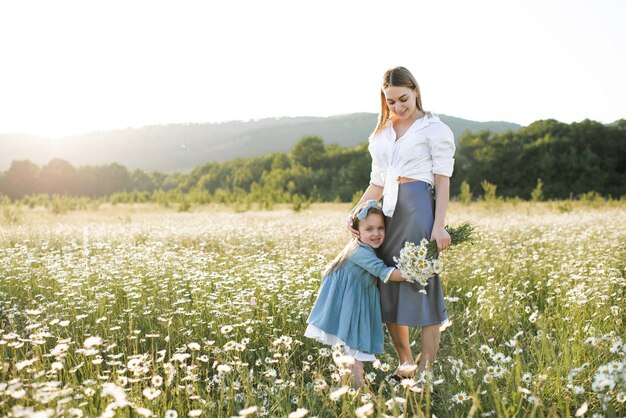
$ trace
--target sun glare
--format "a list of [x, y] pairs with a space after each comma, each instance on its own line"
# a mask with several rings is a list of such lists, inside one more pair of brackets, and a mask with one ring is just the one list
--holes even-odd
[[[411, 30], [386, 31], [379, 4], [372, 2], [290, 2], [284, 1], [246, 2], [244, 14], [239, 3], [192, 2], [176, 3], [148, 1], [94, 3], [64, 0], [57, 2], [36, 2], [38, 13], [33, 14], [32, 2], [3, 2], [0, 6], [0, 41], [0, 50], [4, 64], [0, 81], [0, 133], [25, 132], [52, 138], [89, 131], [172, 123], [196, 123], [292, 116], [322, 116], [358, 112], [376, 112], [379, 78], [386, 69], [400, 64], [410, 69], [420, 81], [425, 106], [435, 112], [479, 121], [503, 120], [525, 124], [550, 117], [567, 123], [588, 118], [608, 123], [625, 116], [619, 110], [626, 88], [620, 77], [626, 70], [624, 46], [615, 41], [626, 37], [626, 28], [616, 17], [623, 15], [624, 6], [617, 2], [598, 9], [578, 1], [517, 3], [485, 2], [478, 6], [459, 1], [421, 3], [399, 0], [396, 8], [433, 18], [419, 20], [419, 33], [437, 42], [421, 42], [418, 49], [408, 48], [404, 40]], [[478, 64], [485, 58], [476, 55], [475, 44], [485, 51], [498, 51], [498, 59], [486, 66]], [[570, 87], [589, 77], [593, 85], [581, 90]], [[532, 54], [532, 59], [519, 60], [520, 53]], [[508, 17], [512, 13], [519, 17], [513, 22]]]

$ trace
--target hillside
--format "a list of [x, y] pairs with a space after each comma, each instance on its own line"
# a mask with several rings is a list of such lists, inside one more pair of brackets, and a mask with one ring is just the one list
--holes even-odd
[[[100, 165], [116, 162], [130, 169], [141, 169], [149, 171], [186, 172], [198, 165], [211, 161], [222, 161], [255, 156], [277, 151], [284, 152], [290, 150], [298, 139], [306, 135], [315, 135], [321, 137], [325, 143], [334, 143], [348, 148], [366, 140], [376, 123], [377, 115], [372, 113], [356, 113], [327, 117], [295, 117], [271, 118], [252, 121], [236, 121], [212, 124], [178, 124], [151, 126], [129, 129], [92, 132], [50, 140], [23, 134], [0, 134], [0, 171], [8, 169], [12, 161], [27, 159], [42, 166], [55, 157], [65, 160], [75, 166], [90, 165]], [[444, 115], [440, 115], [441, 119], [449, 125], [457, 138], [466, 130], [474, 131], [489, 130], [496, 132], [519, 129], [519, 125], [506, 122], [478, 122]]]

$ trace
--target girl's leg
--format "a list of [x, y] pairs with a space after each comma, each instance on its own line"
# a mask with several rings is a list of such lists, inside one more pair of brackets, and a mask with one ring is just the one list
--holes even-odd
[[409, 341], [409, 330], [408, 326], [397, 324], [387, 323], [387, 328], [392, 338], [399, 359], [400, 365], [408, 364], [413, 366], [414, 362]]
[[359, 388], [363, 385], [364, 373], [364, 365], [362, 361], [355, 360], [354, 363], [350, 366], [352, 383], [355, 388]]
[[425, 370], [431, 371], [439, 347], [440, 337], [440, 324], [422, 327], [421, 338], [421, 343], [422, 349], [421, 356], [419, 356], [419, 363], [417, 372], [418, 376]]

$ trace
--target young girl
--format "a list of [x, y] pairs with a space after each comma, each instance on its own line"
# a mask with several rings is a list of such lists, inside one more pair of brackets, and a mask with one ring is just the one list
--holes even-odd
[[404, 281], [399, 270], [393, 267], [388, 267], [373, 251], [383, 243], [385, 235], [384, 217], [382, 210], [374, 200], [369, 200], [356, 211], [353, 220], [354, 227], [359, 233], [358, 239], [353, 238], [324, 271], [321, 287], [313, 309], [307, 321], [308, 325], [304, 335], [330, 345], [343, 345], [344, 352], [354, 358], [355, 362], [351, 367], [353, 384], [360, 387], [363, 377], [363, 361], [375, 361], [375, 353], [383, 353], [384, 334], [381, 314], [380, 297], [375, 278], [385, 281]]

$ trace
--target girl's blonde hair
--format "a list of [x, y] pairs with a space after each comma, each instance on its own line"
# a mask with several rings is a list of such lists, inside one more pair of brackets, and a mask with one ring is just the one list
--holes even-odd
[[388, 70], [384, 73], [380, 92], [381, 104], [381, 108], [376, 128], [371, 136], [378, 134], [383, 129], [390, 117], [390, 110], [383, 90], [390, 86], [402, 87], [406, 87], [416, 91], [417, 95], [416, 100], [417, 109], [424, 112], [421, 100], [421, 94], [419, 86], [415, 78], [407, 68], [399, 66]]
[[[336, 257], [327, 265], [322, 274], [323, 278], [324, 277], [331, 273], [336, 268], [345, 262], [358, 246], [359, 238], [352, 237], [348, 243]], [[360, 221], [358, 217], [359, 214], [366, 204], [366, 202], [357, 207], [351, 219], [353, 228], [358, 230]], [[372, 214], [379, 214], [385, 218], [381, 208], [377, 207], [370, 207], [367, 211], [366, 217]]]

